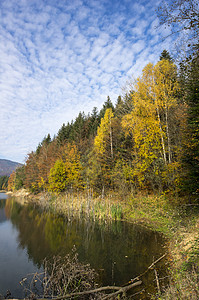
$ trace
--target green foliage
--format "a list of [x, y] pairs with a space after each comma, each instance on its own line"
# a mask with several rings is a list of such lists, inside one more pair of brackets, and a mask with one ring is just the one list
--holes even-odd
[[49, 178], [49, 185], [48, 190], [53, 192], [58, 193], [62, 192], [66, 190], [68, 184], [67, 179], [67, 171], [64, 162], [61, 160], [57, 160], [53, 168], [51, 168]]
[[121, 220], [123, 215], [123, 211], [121, 205], [117, 204], [118, 205], [112, 205], [111, 208], [111, 215], [113, 219], [117, 220]]
[[25, 167], [23, 164], [23, 166], [16, 169], [15, 176], [15, 189], [17, 190], [21, 189], [24, 185], [25, 179]]
[[168, 51], [167, 50], [163, 50], [160, 56], [160, 60], [164, 60], [162, 59], [169, 60], [171, 63], [172, 59]]
[[112, 109], [113, 113], [114, 111], [114, 107], [111, 101], [109, 96], [108, 95], [107, 99], [103, 105], [103, 108], [101, 109], [99, 115], [101, 120], [101, 118], [103, 118], [107, 109]]
[[185, 98], [188, 104], [188, 108], [187, 129], [185, 144], [185, 151], [183, 159], [184, 162], [186, 178], [184, 178], [184, 188], [189, 190], [190, 194], [194, 194], [196, 195], [199, 191], [199, 57], [197, 52], [189, 63], [188, 63], [186, 71], [187, 73], [186, 81], [184, 82], [186, 94]]
[[50, 172], [48, 180], [49, 184], [48, 185], [48, 190], [59, 194], [72, 186], [77, 188], [81, 186], [81, 169], [82, 169], [80, 161], [80, 157], [77, 150], [76, 146], [68, 144], [66, 148], [64, 148], [64, 150], [62, 154], [62, 158], [57, 160], [54, 165], [50, 170]]
[[7, 189], [9, 176], [3, 175], [5, 176], [0, 176], [0, 190], [3, 190]]

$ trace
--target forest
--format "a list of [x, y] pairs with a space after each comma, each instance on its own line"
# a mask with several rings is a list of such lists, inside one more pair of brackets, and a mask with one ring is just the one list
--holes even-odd
[[199, 92], [198, 13], [198, 7], [196, 1], [189, 0], [185, 1], [174, 1], [170, 4], [162, 4], [157, 12], [160, 24], [171, 28], [171, 34], [178, 34], [183, 41], [183, 45], [179, 45], [179, 55], [171, 55], [167, 50], [163, 50], [156, 64], [148, 63], [144, 68], [140, 76], [136, 79], [122, 96], [118, 95], [117, 101], [113, 104], [109, 96], [108, 96], [101, 109], [94, 107], [91, 113], [87, 114], [81, 111], [75, 119], [62, 126], [53, 138], [48, 133], [39, 144], [36, 150], [28, 154], [25, 164], [12, 173], [8, 181], [8, 190], [17, 190], [23, 187], [36, 194], [43, 191], [59, 194], [70, 189], [81, 190], [92, 188], [95, 195], [117, 194], [121, 199], [132, 193], [149, 193], [170, 194], [179, 197], [186, 195], [190, 202], [194, 198], [198, 202], [199, 182]]
[[91, 187], [96, 195], [115, 193], [124, 197], [131, 192], [135, 194], [139, 191], [150, 193], [171, 193], [177, 195], [189, 194], [193, 198], [197, 198], [199, 183], [199, 95], [198, 80], [199, 76], [198, 65], [199, 60], [197, 46], [189, 58], [176, 65], [169, 52], [165, 50], [161, 53], [159, 61], [154, 65], [150, 63], [145, 66], [140, 77], [137, 78], [133, 84], [133, 88], [123, 96], [118, 96], [117, 101], [114, 106], [109, 96], [100, 111], [95, 107], [91, 113], [87, 114], [80, 112], [75, 120], [62, 125], [57, 134], [52, 138], [48, 133], [39, 144], [36, 150], [28, 154], [25, 165], [13, 172], [8, 180], [8, 190], [16, 190], [24, 187], [34, 193], [38, 193], [42, 191], [48, 191], [58, 194], [70, 189], [79, 190]]

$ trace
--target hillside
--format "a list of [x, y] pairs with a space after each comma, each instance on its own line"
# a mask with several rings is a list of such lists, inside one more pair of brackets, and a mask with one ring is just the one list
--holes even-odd
[[0, 176], [4, 176], [5, 175], [9, 176], [12, 172], [14, 170], [19, 166], [23, 165], [22, 164], [8, 160], [4, 159], [0, 159]]

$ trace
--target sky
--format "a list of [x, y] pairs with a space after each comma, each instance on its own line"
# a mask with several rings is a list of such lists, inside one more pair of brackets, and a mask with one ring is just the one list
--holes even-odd
[[143, 68], [148, 62], [157, 63], [161, 52], [165, 49], [171, 52], [175, 43], [172, 36], [165, 38], [170, 33], [168, 28], [158, 26], [159, 22], [156, 12], [160, 0], [63, 0], [0, 0], [0, 158], [24, 163], [28, 153], [35, 150], [44, 137], [50, 132], [51, 137], [55, 136], [62, 125], [75, 119], [80, 111], [86, 114], [92, 111], [94, 107], [101, 109], [108, 95], [114, 104], [118, 96], [123, 94], [124, 90], [128, 90], [128, 84], [140, 75]]

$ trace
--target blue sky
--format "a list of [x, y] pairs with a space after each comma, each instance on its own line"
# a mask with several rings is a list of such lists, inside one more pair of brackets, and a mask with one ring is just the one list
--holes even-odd
[[50, 133], [52, 137], [57, 133], [62, 124], [74, 119], [80, 111], [91, 112], [95, 106], [100, 110], [108, 95], [114, 104], [118, 95], [122, 95], [129, 82], [138, 77], [145, 65], [149, 62], [156, 63], [161, 53], [165, 49], [172, 51], [174, 44], [173, 37], [162, 39], [169, 34], [169, 30], [159, 26], [156, 11], [160, 0], [139, 1], [129, 0], [26, 0], [0, 0], [0, 126], [1, 130], [0, 139], [0, 157], [23, 163], [28, 153], [35, 149], [44, 136]]

